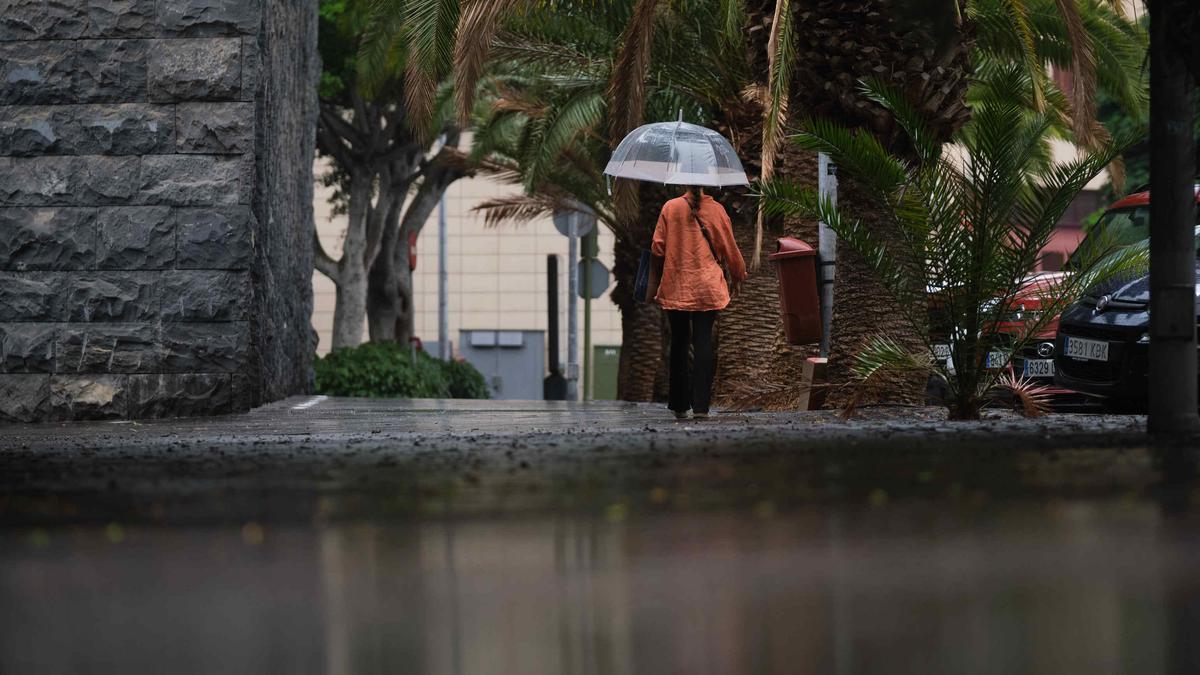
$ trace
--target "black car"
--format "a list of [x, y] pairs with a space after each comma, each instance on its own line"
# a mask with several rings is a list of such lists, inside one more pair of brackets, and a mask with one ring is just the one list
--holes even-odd
[[1055, 343], [1055, 384], [1086, 394], [1105, 397], [1110, 408], [1123, 411], [1144, 410], [1148, 396], [1149, 310], [1150, 291], [1148, 275], [1104, 290], [1102, 294], [1091, 294], [1069, 308], [1062, 315]]

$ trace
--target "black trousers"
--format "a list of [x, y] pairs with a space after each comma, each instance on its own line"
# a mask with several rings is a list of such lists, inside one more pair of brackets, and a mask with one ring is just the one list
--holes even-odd
[[[709, 409], [715, 364], [712, 334], [718, 311], [695, 312], [667, 310], [671, 331], [671, 343], [669, 371], [669, 408], [674, 411], [682, 412], [690, 409], [699, 413], [707, 413]], [[691, 363], [689, 368], [689, 347], [692, 354]]]

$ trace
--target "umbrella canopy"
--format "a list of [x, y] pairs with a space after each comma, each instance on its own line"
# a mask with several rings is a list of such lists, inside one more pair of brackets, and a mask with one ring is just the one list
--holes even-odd
[[681, 121], [642, 125], [627, 135], [614, 151], [604, 173], [613, 176], [666, 184], [709, 186], [745, 185], [749, 184], [742, 165], [730, 143], [716, 131]]

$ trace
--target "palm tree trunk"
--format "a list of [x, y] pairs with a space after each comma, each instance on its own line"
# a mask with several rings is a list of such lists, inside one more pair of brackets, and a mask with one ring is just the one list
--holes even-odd
[[[929, 29], [936, 37], [923, 38], [910, 13], [895, 12], [891, 0], [816, 0], [805, 3], [797, 16], [797, 61], [790, 108], [793, 124], [805, 115], [824, 115], [845, 123], [859, 123], [874, 132], [891, 149], [903, 152], [903, 142], [889, 115], [857, 95], [857, 81], [884, 73], [929, 115], [939, 136], [947, 139], [966, 119], [964, 99], [968, 63], [966, 45], [957, 32], [947, 38], [943, 31]], [[721, 316], [715, 398], [722, 406], [793, 409], [799, 400], [801, 372], [805, 358], [818, 355], [817, 345], [793, 347], [784, 338], [779, 309], [779, 285], [774, 265], [768, 262], [751, 273], [740, 295]], [[832, 405], [844, 404], [852, 393], [853, 378], [849, 368], [865, 336], [883, 331], [912, 347], [921, 345], [919, 331], [902, 323], [880, 287], [857, 255], [843, 246], [838, 253], [829, 379], [832, 389], [827, 400]], [[717, 125], [737, 142], [749, 175], [760, 174], [762, 111], [752, 106], [729, 106]], [[817, 156], [784, 142], [775, 160], [775, 173], [816, 187]], [[721, 198], [730, 212], [739, 246], [748, 260], [753, 256], [755, 203], [734, 193]], [[916, 403], [924, 399], [924, 377], [900, 376], [886, 381], [870, 400]], [[767, 220], [762, 257], [773, 251], [776, 237], [793, 235], [816, 246], [816, 222]], [[838, 200], [847, 211], [885, 228], [882, 216], [862, 207], [867, 201], [846, 177], [842, 177]], [[748, 37], [748, 46], [755, 61], [753, 72], [766, 73], [764, 31]], [[752, 16], [770, 17], [774, 2], [753, 2], [747, 6]]]
[[633, 294], [634, 282], [641, 253], [648, 245], [648, 236], [645, 243], [633, 242], [622, 236], [614, 243], [614, 277], [616, 281], [611, 297], [621, 313], [622, 345], [618, 369], [618, 398], [627, 401], [656, 401], [655, 386], [659, 371], [666, 367], [661, 353], [664, 337], [662, 329], [662, 312], [657, 305], [635, 301]]
[[[884, 334], [915, 353], [924, 349], [923, 327], [912, 326], [896, 308], [887, 292], [859, 254], [846, 246], [838, 246], [829, 360], [827, 373], [831, 386], [827, 400], [828, 405], [837, 406], [846, 404], [855, 393], [855, 378], [851, 369], [866, 340]], [[925, 373], [886, 373], [874, 378], [872, 389], [860, 400], [860, 404], [877, 402], [915, 404], [924, 403], [928, 377]], [[882, 232], [887, 227], [884, 215], [868, 206], [869, 200], [848, 176], [839, 174], [839, 204], [846, 205], [846, 212], [868, 223], [878, 223]]]
[[[793, 346], [787, 343], [783, 330], [780, 308], [780, 287], [776, 265], [765, 260], [774, 251], [777, 237], [794, 236], [815, 246], [817, 231], [816, 222], [788, 220], [783, 222], [767, 222], [761, 255], [764, 262], [758, 270], [750, 270], [740, 294], [721, 315], [719, 321], [718, 363], [714, 387], [714, 401], [725, 407], [777, 410], [794, 409], [799, 401], [803, 365], [806, 358], [818, 355], [818, 345]], [[721, 199], [730, 213], [738, 246], [747, 261], [752, 257], [755, 238], [756, 201], [741, 195], [730, 194]], [[776, 171], [798, 180], [816, 182], [816, 156], [786, 144], [776, 158]], [[757, 125], [761, 130], [761, 116], [756, 113]]]
[[[906, 94], [940, 140], [948, 140], [968, 119], [965, 96], [969, 72], [969, 29], [953, 25], [954, 5], [946, 3], [914, 12], [914, 4], [890, 0], [816, 0], [806, 3], [797, 23], [797, 81], [793, 89], [793, 109], [868, 129], [892, 152], [902, 156], [909, 151], [907, 141], [891, 115], [858, 94], [858, 82], [869, 77], [883, 78]], [[901, 320], [892, 301], [858, 254], [842, 245], [838, 248], [829, 372], [832, 387], [828, 401], [832, 406], [847, 402], [853, 378], [849, 368], [867, 336], [882, 333], [915, 350], [923, 346], [922, 327], [914, 327]], [[839, 175], [839, 205], [848, 213], [873, 226], [903, 254], [899, 237], [889, 236], [889, 224], [848, 175]], [[924, 399], [925, 376], [899, 375], [883, 382], [866, 400], [916, 404]]]

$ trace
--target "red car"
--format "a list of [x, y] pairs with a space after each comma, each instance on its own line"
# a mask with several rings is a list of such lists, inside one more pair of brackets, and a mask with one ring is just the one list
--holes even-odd
[[[1030, 276], [1016, 296], [1014, 310], [996, 326], [995, 331], [1002, 338], [1002, 342], [1010, 344], [1014, 341], [1023, 337], [1030, 324], [1042, 318], [1042, 292], [1052, 287], [1068, 273], [1062, 272], [1043, 272]], [[1021, 352], [1012, 355], [1010, 367], [1017, 373], [1039, 384], [1052, 387], [1054, 394], [1069, 394], [1066, 390], [1053, 389], [1054, 367], [1054, 342], [1058, 324], [1058, 316], [1049, 319], [1036, 334], [1028, 337]]]

